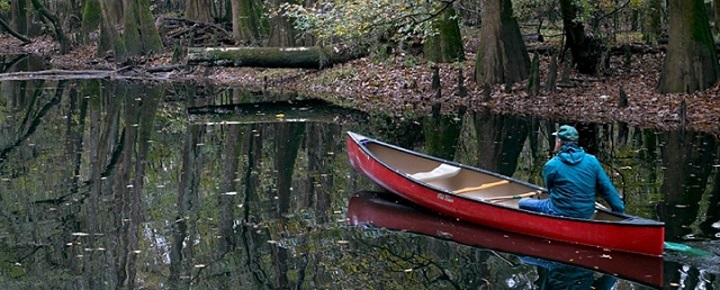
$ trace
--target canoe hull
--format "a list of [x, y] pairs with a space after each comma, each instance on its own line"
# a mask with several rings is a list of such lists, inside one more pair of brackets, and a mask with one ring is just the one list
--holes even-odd
[[[354, 169], [385, 189], [423, 207], [458, 219], [518, 233], [546, 238], [560, 241], [600, 247], [605, 249], [659, 256], [663, 254], [664, 228], [663, 223], [648, 223], [645, 219], [637, 218], [637, 222], [625, 222], [621, 223], [584, 220], [547, 215], [468, 198], [432, 187], [409, 178], [404, 174], [387, 166], [369, 151], [366, 144], [371, 143], [392, 147], [397, 150], [415, 155], [419, 158], [434, 158], [391, 145], [350, 132], [347, 139], [347, 150], [350, 162]], [[468, 166], [458, 165], [471, 170], [480, 170]]]

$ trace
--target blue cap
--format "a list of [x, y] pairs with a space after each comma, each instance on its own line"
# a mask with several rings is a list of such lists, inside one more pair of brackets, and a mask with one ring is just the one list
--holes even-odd
[[558, 129], [559, 130], [551, 135], [555, 135], [563, 141], [570, 142], [577, 142], [579, 135], [577, 131], [574, 127], [567, 125], [563, 125]]

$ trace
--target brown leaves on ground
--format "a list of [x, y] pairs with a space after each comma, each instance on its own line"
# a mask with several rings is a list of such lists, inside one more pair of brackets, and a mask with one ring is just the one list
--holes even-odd
[[[687, 129], [720, 135], [720, 109], [719, 86], [692, 94], [658, 94], [656, 88], [664, 57], [662, 53], [634, 54], [629, 64], [624, 63], [624, 57], [616, 56], [611, 59], [610, 67], [598, 77], [571, 74], [565, 85], [550, 93], [543, 89], [537, 96], [530, 96], [525, 88], [527, 82], [515, 84], [510, 92], [501, 85], [492, 86], [488, 102], [484, 101], [484, 87], [473, 81], [475, 54], [468, 53], [465, 61], [459, 64], [439, 64], [442, 88], [440, 101], [444, 113], [454, 114], [464, 107], [470, 112], [488, 109], [499, 113], [586, 122], [621, 122], [634, 126], [673, 130], [682, 126], [680, 109], [683, 98], [687, 106], [685, 125]], [[251, 88], [293, 90], [310, 95], [318, 95], [336, 102], [368, 111], [377, 111], [400, 117], [410, 117], [428, 114], [436, 92], [431, 88], [433, 65], [415, 56], [397, 55], [383, 60], [363, 58], [322, 70], [275, 69], [253, 68], [196, 67], [170, 76], [177, 80], [192, 79]], [[0, 53], [33, 53], [45, 56], [53, 67], [67, 69], [112, 69], [117, 65], [107, 60], [94, 57], [94, 46], [76, 47], [69, 55], [58, 55], [56, 45], [47, 38], [36, 39], [29, 45], [21, 46], [19, 41], [4, 36], [0, 38]], [[170, 64], [168, 53], [144, 59], [138, 65], [149, 67]], [[543, 87], [547, 78], [550, 56], [542, 56], [540, 77]], [[460, 98], [458, 87], [458, 73], [461, 67], [468, 96]], [[628, 95], [628, 105], [625, 109], [618, 106], [621, 87]]]

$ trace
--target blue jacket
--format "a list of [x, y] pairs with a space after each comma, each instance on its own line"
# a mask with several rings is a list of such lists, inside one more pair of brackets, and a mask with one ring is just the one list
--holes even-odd
[[595, 208], [595, 195], [597, 191], [611, 207], [612, 212], [624, 212], [624, 206], [609, 178], [595, 156], [588, 154], [580, 147], [575, 144], [564, 144], [556, 156], [547, 162], [543, 169], [544, 180], [549, 191], [551, 204], [558, 215], [570, 217], [589, 218], [593, 215]]

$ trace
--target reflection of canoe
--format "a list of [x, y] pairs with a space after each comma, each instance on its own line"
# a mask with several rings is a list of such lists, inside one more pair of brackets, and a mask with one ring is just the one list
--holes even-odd
[[523, 256], [530, 256], [582, 267], [619, 276], [625, 279], [657, 287], [663, 286], [663, 261], [662, 257], [620, 252], [610, 252], [597, 248], [559, 242], [541, 238], [508, 232], [457, 220], [435, 214], [392, 200], [390, 196], [383, 197], [382, 193], [360, 192], [352, 197], [349, 203], [347, 216], [350, 224], [356, 226], [371, 226], [411, 232], [451, 240], [462, 244], [492, 249]]
[[443, 214], [467, 221], [514, 232], [556, 240], [593, 246], [614, 250], [659, 256], [663, 254], [664, 223], [628, 215], [612, 213], [603, 209], [598, 209], [592, 219], [580, 219], [554, 216], [518, 209], [517, 198], [521, 196], [534, 196], [545, 199], [547, 195], [543, 188], [492, 172], [443, 160], [405, 149], [353, 133], [348, 131], [347, 149], [351, 165], [358, 171], [385, 189], [417, 204]]

